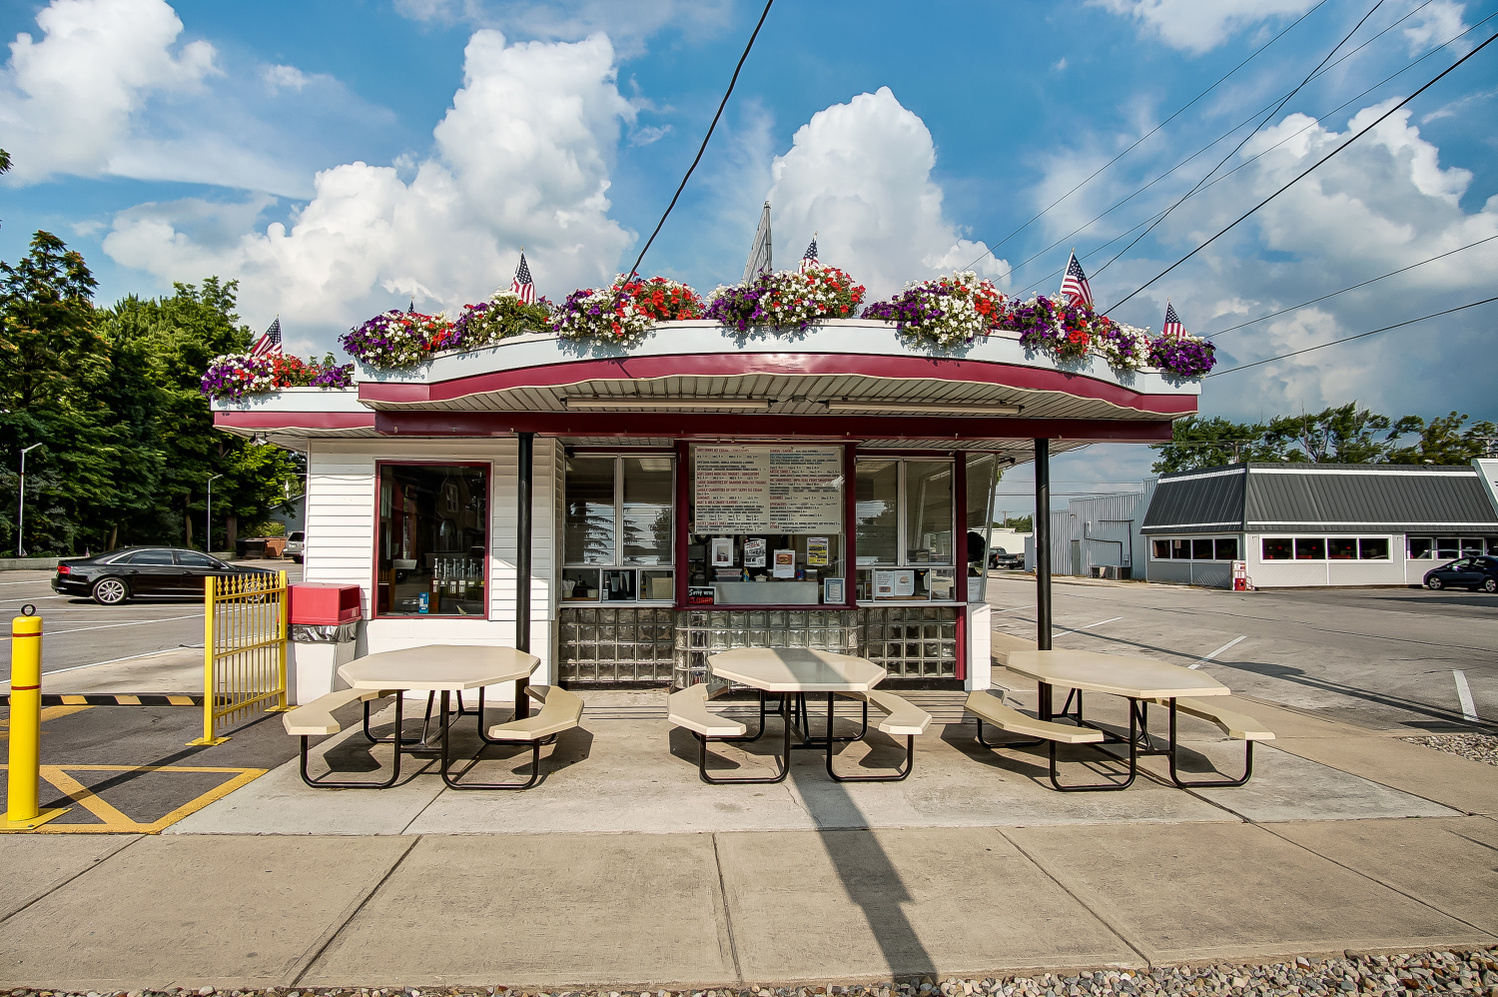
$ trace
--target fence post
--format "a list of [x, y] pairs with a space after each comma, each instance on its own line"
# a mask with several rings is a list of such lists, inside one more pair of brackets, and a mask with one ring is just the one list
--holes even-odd
[[22, 608], [23, 615], [13, 618], [11, 640], [11, 675], [7, 830], [21, 830], [34, 828], [66, 812], [70, 808], [39, 810], [38, 805], [41, 694], [42, 619], [34, 615], [34, 608], [29, 605]]
[[215, 659], [217, 578], [210, 576], [204, 579], [204, 670], [203, 737], [187, 742], [187, 746], [210, 746], [224, 743], [229, 737], [216, 737], [216, 725], [215, 708], [216, 704]]
[[289, 634], [289, 589], [287, 572], [283, 570], [278, 572], [277, 614], [278, 620], [277, 632], [278, 642], [278, 673], [279, 693], [278, 706], [270, 708], [269, 712], [290, 711], [287, 669], [287, 641]]

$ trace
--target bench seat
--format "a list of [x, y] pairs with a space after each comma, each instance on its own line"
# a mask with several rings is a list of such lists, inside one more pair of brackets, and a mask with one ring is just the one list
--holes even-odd
[[575, 694], [556, 686], [533, 686], [528, 689], [530, 696], [543, 704], [539, 712], [528, 717], [491, 726], [488, 732], [490, 739], [508, 742], [529, 742], [541, 740], [578, 726], [584, 705], [583, 700]]
[[[1178, 711], [1215, 725], [1231, 738], [1248, 741], [1266, 741], [1275, 739], [1275, 734], [1267, 729], [1262, 723], [1247, 715], [1218, 706], [1209, 700], [1190, 698], [1178, 698], [1176, 702]], [[1150, 702], [1169, 708], [1169, 699], [1155, 699]]]
[[287, 734], [295, 736], [323, 736], [341, 732], [341, 724], [332, 715], [333, 711], [354, 702], [367, 702], [392, 695], [391, 691], [373, 690], [345, 689], [326, 694], [308, 703], [298, 706], [282, 715], [283, 725]]
[[916, 736], [925, 732], [932, 720], [930, 714], [896, 695], [875, 689], [864, 693], [851, 693], [839, 694], [849, 698], [867, 702], [886, 715], [876, 726], [880, 731], [892, 735]]
[[965, 704], [965, 710], [993, 726], [1009, 732], [1063, 744], [1089, 744], [1102, 742], [1105, 736], [1101, 730], [1039, 720], [1003, 704], [1002, 694], [987, 690], [976, 690], [971, 692]]
[[668, 718], [672, 724], [709, 738], [731, 738], [743, 736], [747, 731], [747, 725], [710, 711], [706, 705], [712, 694], [707, 683], [699, 683], [671, 693], [668, 697]]

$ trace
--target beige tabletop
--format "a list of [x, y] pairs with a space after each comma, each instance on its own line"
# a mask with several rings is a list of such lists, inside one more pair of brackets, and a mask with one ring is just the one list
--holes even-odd
[[540, 663], [537, 656], [508, 647], [480, 645], [427, 645], [370, 654], [339, 667], [339, 675], [354, 689], [466, 690], [527, 678]]
[[1144, 699], [1231, 695], [1231, 689], [1201, 672], [1147, 658], [1074, 650], [1050, 650], [1046, 651], [1017, 651], [1008, 653], [1007, 667], [1010, 672], [1056, 686]]
[[735, 681], [768, 692], [867, 692], [886, 677], [885, 670], [873, 662], [859, 657], [801, 648], [739, 648], [713, 654], [707, 662], [714, 677]]

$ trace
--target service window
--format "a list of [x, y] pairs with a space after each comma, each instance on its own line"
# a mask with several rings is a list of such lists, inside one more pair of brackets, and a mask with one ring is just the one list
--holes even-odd
[[1266, 561], [1273, 560], [1291, 560], [1294, 556], [1293, 541], [1289, 538], [1263, 538], [1261, 542], [1262, 559]]
[[662, 454], [630, 456], [571, 456], [565, 463], [563, 542], [562, 601], [571, 603], [604, 602], [670, 601], [674, 599], [673, 544], [674, 456]]
[[1214, 549], [1215, 559], [1221, 561], [1238, 560], [1238, 538], [1217, 538], [1214, 542]]
[[487, 612], [487, 557], [489, 529], [489, 466], [483, 465], [388, 464], [379, 464], [379, 525], [377, 562], [378, 614], [389, 616], [484, 616]]
[[1322, 538], [1296, 538], [1294, 542], [1295, 560], [1324, 560], [1326, 556], [1326, 541]]
[[949, 460], [860, 458], [855, 477], [855, 526], [858, 543], [854, 596], [860, 600], [887, 601], [954, 601], [958, 566], [955, 524], [954, 464]]
[[[689, 605], [769, 606], [846, 605], [850, 600], [844, 533], [846, 494], [844, 451], [840, 445], [693, 445], [689, 475], [688, 547], [685, 553]], [[891, 503], [870, 525], [877, 556], [893, 559], [899, 555], [899, 508]]]
[[1434, 541], [1430, 538], [1409, 537], [1408, 542], [1408, 559], [1430, 559], [1435, 557]]
[[1388, 538], [1359, 538], [1358, 543], [1360, 559], [1371, 560], [1390, 560], [1390, 544]]
[[1357, 559], [1358, 543], [1357, 538], [1335, 538], [1328, 538], [1327, 545], [1328, 558], [1337, 560]]

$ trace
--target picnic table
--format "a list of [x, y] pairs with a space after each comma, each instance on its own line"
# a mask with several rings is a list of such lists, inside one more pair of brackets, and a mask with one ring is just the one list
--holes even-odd
[[[1125, 743], [1128, 748], [1128, 778], [1122, 782], [1056, 788], [1102, 790], [1124, 789], [1135, 781], [1139, 755], [1168, 755], [1172, 780], [1182, 788], [1243, 785], [1251, 775], [1253, 741], [1273, 737], [1272, 733], [1262, 731], [1248, 718], [1199, 702], [1202, 698], [1231, 696], [1231, 689], [1208, 674], [1148, 658], [1075, 650], [1030, 650], [1009, 652], [1007, 666], [1009, 672], [1036, 680], [1039, 694], [1038, 713], [1042, 723], [1061, 717], [1081, 727], [1104, 729], [1084, 718], [1083, 692], [1093, 692], [1126, 698], [1129, 705], [1129, 733], [1125, 739], [1106, 731], [1105, 743]], [[1178, 772], [1178, 712], [1186, 712], [1209, 720], [1247, 742], [1245, 770], [1242, 778], [1210, 781], [1183, 779]], [[1164, 749], [1154, 748], [1149, 734], [1148, 707], [1151, 703], [1167, 706], [1169, 717], [1168, 737]], [[1070, 690], [1059, 714], [1054, 707], [1054, 688]]]
[[[738, 648], [712, 655], [707, 663], [713, 677], [737, 682], [758, 690], [761, 697], [761, 734], [763, 730], [763, 705], [766, 695], [780, 694], [785, 733], [778, 774], [768, 781], [782, 781], [788, 771], [790, 749], [801, 747], [825, 747], [828, 775], [837, 781], [897, 781], [908, 776], [913, 759], [914, 736], [924, 731], [931, 717], [892, 694], [880, 693], [874, 688], [887, 677], [885, 669], [874, 662], [861, 657], [805, 648]], [[907, 736], [906, 762], [895, 774], [841, 775], [834, 770], [835, 745], [862, 739], [868, 731], [868, 708], [871, 704], [887, 715], [878, 726], [883, 732]], [[834, 734], [836, 699], [840, 696], [861, 702], [863, 716], [859, 733], [851, 737]], [[813, 735], [805, 697], [824, 693], [827, 704], [827, 726], [824, 735]], [[790, 740], [794, 730], [799, 741]]]

